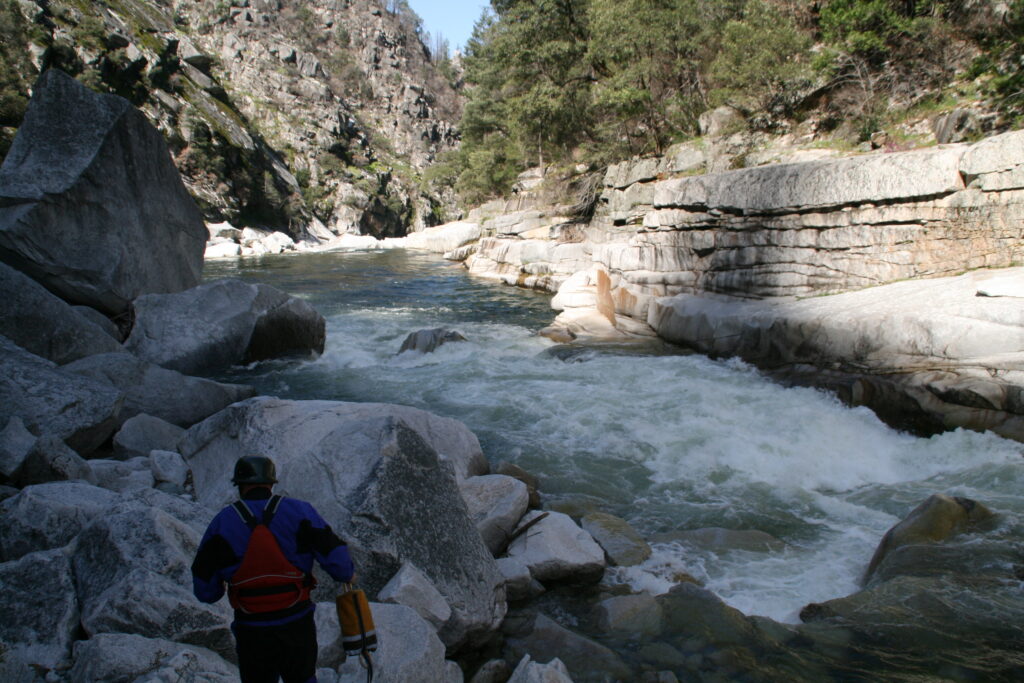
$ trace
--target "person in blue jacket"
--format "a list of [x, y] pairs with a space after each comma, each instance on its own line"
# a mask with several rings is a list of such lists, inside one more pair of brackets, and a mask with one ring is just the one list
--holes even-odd
[[[313, 604], [308, 595], [314, 584], [312, 573], [314, 558], [337, 582], [350, 583], [354, 578], [354, 567], [346, 545], [308, 502], [272, 495], [272, 485], [277, 482], [275, 464], [266, 456], [250, 455], [237, 460], [232, 481], [239, 487], [241, 502], [224, 508], [213, 519], [201, 540], [192, 568], [194, 593], [201, 602], [214, 603], [224, 596], [226, 588], [235, 611], [232, 629], [236, 642], [240, 676], [243, 683], [301, 683], [315, 682], [317, 646]], [[289, 571], [266, 570], [275, 563]], [[294, 575], [292, 579], [272, 577]]]

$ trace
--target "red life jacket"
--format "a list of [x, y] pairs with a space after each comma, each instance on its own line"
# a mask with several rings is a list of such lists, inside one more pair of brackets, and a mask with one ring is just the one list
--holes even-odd
[[268, 501], [264, 509], [262, 521], [258, 521], [243, 501], [236, 501], [232, 506], [252, 532], [241, 564], [228, 583], [228, 595], [231, 606], [240, 612], [265, 616], [269, 613], [286, 611], [309, 599], [314, 582], [312, 575], [307, 575], [287, 560], [269, 526], [283, 497], [274, 494]]

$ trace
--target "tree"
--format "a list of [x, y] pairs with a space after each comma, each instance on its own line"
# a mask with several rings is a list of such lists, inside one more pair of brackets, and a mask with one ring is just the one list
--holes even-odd
[[711, 99], [713, 104], [728, 104], [748, 114], [778, 109], [780, 102], [785, 103], [785, 93], [809, 78], [810, 71], [808, 57], [811, 41], [809, 36], [797, 28], [793, 21], [763, 0], [750, 0], [744, 8], [742, 18], [728, 22], [722, 32], [720, 52], [710, 67], [710, 78], [715, 86]]
[[591, 30], [589, 57], [599, 78], [595, 90], [595, 103], [602, 122], [602, 143], [612, 147], [613, 153], [661, 152], [675, 134], [694, 130], [697, 117], [708, 103], [704, 71], [713, 54], [715, 33], [725, 20], [737, 13], [737, 2], [702, 2], [698, 0], [591, 0], [589, 11]]

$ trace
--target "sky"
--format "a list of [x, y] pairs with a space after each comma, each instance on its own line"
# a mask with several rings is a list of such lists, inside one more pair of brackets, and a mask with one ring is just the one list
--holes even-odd
[[408, 4], [423, 21], [424, 29], [433, 36], [439, 32], [447, 39], [452, 50], [463, 47], [471, 35], [474, 24], [485, 7], [489, 7], [489, 0], [407, 0]]

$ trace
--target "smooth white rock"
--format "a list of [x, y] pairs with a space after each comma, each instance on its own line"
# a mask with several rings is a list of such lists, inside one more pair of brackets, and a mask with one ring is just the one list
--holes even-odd
[[540, 581], [552, 581], [572, 578], [599, 579], [606, 565], [604, 552], [588, 533], [581, 528], [567, 515], [553, 511], [531, 511], [522, 518], [521, 527], [543, 514], [548, 516], [536, 523], [512, 542], [508, 549], [508, 556], [519, 560], [528, 566], [533, 577]]
[[125, 460], [137, 457], [148, 457], [152, 450], [173, 450], [184, 433], [184, 429], [156, 417], [145, 414], [139, 414], [127, 420], [113, 437], [113, 447], [115, 458]]

